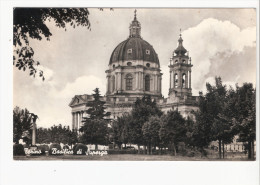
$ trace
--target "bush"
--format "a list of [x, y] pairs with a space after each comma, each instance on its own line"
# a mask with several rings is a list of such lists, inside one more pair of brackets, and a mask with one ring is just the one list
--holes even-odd
[[13, 155], [16, 156], [24, 156], [25, 154], [24, 148], [22, 144], [14, 144], [13, 147]]
[[40, 154], [45, 155], [46, 151], [49, 151], [49, 146], [47, 145], [39, 145], [38, 147], [39, 151], [40, 149], [42, 153]]
[[[73, 155], [86, 155], [87, 150], [88, 152], [88, 147], [85, 145], [81, 143], [77, 143], [79, 144], [74, 145], [73, 150]], [[76, 153], [80, 150], [81, 150], [81, 154]]]
[[64, 149], [70, 149], [68, 145], [64, 145], [63, 148]]
[[24, 144], [23, 147], [25, 148], [29, 148], [29, 145], [28, 144]]
[[[59, 155], [59, 154], [55, 153], [57, 154], [52, 153], [53, 149], [54, 148], [55, 148], [60, 151], [61, 151], [61, 147], [60, 144], [56, 143], [54, 143], [50, 145], [49, 150], [49, 154], [52, 155]], [[60, 156], [61, 155], [63, 154], [60, 154]]]

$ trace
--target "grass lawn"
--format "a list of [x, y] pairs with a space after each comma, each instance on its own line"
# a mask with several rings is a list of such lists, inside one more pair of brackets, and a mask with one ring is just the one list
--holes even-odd
[[176, 156], [166, 155], [149, 155], [129, 154], [114, 154], [110, 155], [106, 155], [102, 156], [96, 155], [90, 156], [92, 155], [71, 155], [51, 156], [14, 156], [14, 160], [85, 160], [91, 160], [112, 161], [242, 161], [240, 160], [246, 161], [247, 159], [246, 155], [244, 156], [234, 156], [231, 158], [224, 159], [212, 158], [209, 156], [208, 158], [204, 157], [203, 158], [199, 157]]

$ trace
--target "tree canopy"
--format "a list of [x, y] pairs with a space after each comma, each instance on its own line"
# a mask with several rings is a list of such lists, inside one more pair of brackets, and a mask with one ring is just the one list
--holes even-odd
[[52, 35], [46, 23], [46, 21], [54, 20], [57, 27], [66, 29], [66, 26], [70, 25], [75, 28], [75, 26], [83, 26], [90, 30], [89, 13], [88, 8], [14, 8], [13, 13], [13, 42], [14, 50], [13, 61], [13, 65], [19, 69], [24, 71], [28, 69], [30, 70], [30, 75], [35, 76], [38, 72], [40, 77], [44, 80], [43, 71], [38, 69], [37, 66], [41, 63], [34, 60], [34, 50], [30, 45], [29, 38], [34, 39], [40, 40], [45, 37], [48, 41]]
[[94, 100], [89, 102], [88, 105], [90, 107], [87, 111], [88, 117], [85, 117], [83, 121], [83, 126], [78, 130], [83, 133], [81, 137], [81, 141], [84, 143], [89, 144], [95, 144], [97, 150], [97, 145], [100, 144], [106, 144], [108, 140], [108, 123], [107, 119], [110, 115], [110, 112], [105, 112], [105, 108], [104, 106], [105, 102], [101, 100], [100, 92], [98, 88], [96, 88], [93, 94]]
[[31, 135], [32, 122], [33, 120], [32, 113], [29, 112], [26, 108], [24, 109], [20, 109], [19, 107], [15, 107], [13, 111], [13, 143], [14, 141], [17, 145], [18, 144], [20, 139], [22, 139], [22, 137], [26, 137], [30, 140], [32, 133]]

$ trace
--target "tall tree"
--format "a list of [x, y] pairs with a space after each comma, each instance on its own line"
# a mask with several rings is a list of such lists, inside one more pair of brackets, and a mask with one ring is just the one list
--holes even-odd
[[102, 101], [101, 98], [100, 92], [98, 88], [96, 88], [95, 90], [94, 88], [94, 93], [92, 94], [94, 99], [93, 101], [88, 102], [87, 106], [91, 107], [87, 110], [87, 114], [89, 115], [89, 118], [83, 118], [86, 119], [92, 119], [90, 120], [97, 119], [104, 119], [106, 117], [110, 116], [110, 113], [105, 111], [106, 108], [104, 107], [105, 103], [105, 101]]
[[160, 142], [159, 133], [160, 128], [161, 128], [160, 124], [161, 124], [160, 118], [157, 116], [151, 116], [147, 122], [145, 122], [142, 128], [143, 136], [145, 140], [148, 144], [148, 150], [149, 154], [152, 154], [152, 148], [151, 150], [152, 145], [154, 147], [159, 146]]
[[94, 100], [89, 102], [88, 105], [90, 107], [87, 111], [87, 113], [89, 117], [85, 117], [83, 121], [83, 125], [80, 129], [80, 131], [84, 133], [81, 137], [81, 141], [87, 144], [95, 144], [96, 151], [98, 148], [98, 144], [106, 144], [106, 143], [108, 139], [108, 127], [107, 129], [108, 122], [107, 117], [110, 116], [110, 112], [105, 112], [104, 101], [101, 101], [101, 98], [100, 93], [98, 88], [95, 88], [93, 96]]
[[31, 113], [25, 108], [26, 109], [20, 109], [19, 107], [15, 107], [13, 111], [13, 143], [14, 141], [17, 145], [18, 144], [20, 139], [22, 139], [23, 134], [26, 134], [30, 136], [28, 137], [31, 137], [32, 119]]
[[117, 120], [114, 120], [111, 125], [112, 130], [112, 134], [113, 142], [119, 146], [120, 149], [123, 143], [126, 144], [129, 142], [129, 129], [132, 118], [132, 115], [130, 114], [125, 114], [120, 117], [117, 118]]
[[186, 137], [187, 129], [186, 130], [185, 120], [182, 116], [178, 111], [179, 110], [175, 110], [167, 113], [167, 115], [163, 116], [161, 124], [161, 129], [160, 127], [159, 134], [160, 138], [164, 144], [169, 146], [170, 150], [173, 149], [173, 154], [176, 155], [176, 147], [177, 147], [179, 142], [184, 142]]
[[143, 133], [142, 132], [142, 128], [145, 122], [148, 121], [150, 116], [153, 116], [158, 115], [159, 117], [162, 115], [162, 111], [158, 108], [155, 99], [153, 102], [150, 96], [145, 96], [141, 99], [137, 99], [135, 103], [131, 113], [133, 118], [131, 121], [129, 129], [129, 140], [130, 142], [138, 145], [138, 152], [140, 152], [140, 145], [145, 144], [146, 146], [146, 143], [144, 143]]
[[[200, 94], [200, 102], [199, 107], [200, 111], [196, 115], [196, 122], [194, 131], [194, 135], [196, 142], [194, 143], [198, 144], [201, 149], [209, 142], [217, 140], [219, 144], [219, 158], [223, 157], [222, 156], [222, 146], [224, 151], [224, 144], [232, 142], [234, 135], [232, 131], [232, 122], [228, 121], [223, 115], [226, 115], [226, 108], [225, 104], [227, 101], [227, 91], [226, 86], [222, 84], [222, 81], [220, 77], [215, 77], [215, 86], [208, 83], [206, 85], [207, 91], [205, 95]], [[203, 141], [200, 145], [198, 141]], [[224, 152], [223, 155], [224, 158]]]
[[104, 145], [107, 144], [108, 140], [108, 128], [107, 124], [108, 124], [106, 120], [98, 119], [92, 119], [94, 120], [89, 120], [84, 123], [84, 124], [80, 129], [81, 133], [82, 131], [83, 133], [80, 137], [80, 141], [85, 144], [94, 144], [95, 146], [95, 150], [98, 150], [98, 144]]
[[229, 101], [231, 111], [233, 118], [232, 120], [234, 124], [234, 128], [238, 134], [239, 138], [239, 141], [243, 142], [247, 142], [248, 158], [250, 159], [254, 159], [254, 142], [256, 138], [256, 92], [251, 83], [244, 83], [242, 87], [236, 86], [236, 90], [232, 97]]

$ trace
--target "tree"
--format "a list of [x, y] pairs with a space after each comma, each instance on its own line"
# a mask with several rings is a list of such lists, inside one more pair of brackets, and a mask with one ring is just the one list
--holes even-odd
[[211, 141], [217, 140], [219, 144], [219, 158], [221, 158], [222, 150], [221, 148], [223, 147], [223, 158], [224, 156], [224, 144], [232, 142], [234, 135], [232, 128], [232, 122], [225, 118], [228, 112], [226, 104], [227, 100], [227, 91], [226, 86], [222, 84], [222, 81], [220, 77], [216, 77], [214, 86], [208, 83], [206, 85], [207, 91], [205, 95], [202, 94], [200, 95], [199, 112], [196, 113], [196, 122], [194, 130], [194, 144], [197, 144], [203, 151], [203, 147], [207, 145]]
[[[36, 69], [40, 63], [39, 61], [35, 61], [33, 57], [34, 55], [34, 51], [32, 47], [30, 47], [29, 38], [34, 39], [40, 40], [44, 37], [49, 41], [52, 34], [46, 24], [46, 21], [54, 21], [57, 27], [67, 29], [65, 28], [69, 25], [74, 28], [81, 25], [89, 29], [91, 25], [88, 18], [89, 12], [87, 8], [14, 8], [13, 13], [13, 44], [14, 48], [13, 65], [19, 69], [24, 71], [29, 68], [31, 75], [35, 77], [36, 73], [39, 73], [39, 76], [44, 80], [43, 70]], [[103, 11], [102, 7], [100, 10]]]
[[93, 95], [94, 99], [94, 100], [90, 102], [86, 105], [90, 107], [87, 111], [88, 116], [89, 114], [89, 118], [85, 117], [83, 121], [83, 126], [80, 128], [80, 132], [83, 132], [83, 135], [81, 137], [81, 141], [87, 144], [95, 144], [95, 147], [97, 151], [98, 144], [106, 144], [106, 143], [108, 139], [108, 127], [107, 129], [108, 122], [105, 118], [109, 116], [110, 116], [110, 112], [105, 112], [105, 108], [104, 106], [105, 102], [100, 100], [101, 96], [98, 88], [96, 88]]
[[86, 119], [92, 119], [90, 120], [97, 119], [104, 119], [106, 117], [110, 116], [111, 113], [107, 112], [105, 112], [105, 106], [104, 108], [105, 101], [101, 101], [101, 97], [100, 92], [98, 88], [94, 89], [94, 94], [92, 94], [95, 100], [88, 102], [87, 106], [91, 107], [87, 110], [87, 114], [89, 115], [89, 118], [83, 118]]
[[126, 144], [129, 142], [129, 131], [130, 123], [132, 119], [132, 118], [131, 114], [125, 114], [122, 116], [117, 118], [117, 120], [114, 120], [111, 125], [112, 136], [114, 144], [117, 144], [121, 149], [121, 146], [123, 143]]
[[98, 148], [98, 144], [104, 145], [107, 144], [108, 136], [108, 132], [107, 121], [105, 120], [99, 119], [93, 119], [95, 120], [90, 120], [86, 121], [82, 127], [80, 129], [81, 133], [82, 131], [83, 133], [80, 137], [80, 141], [85, 144], [94, 144], [95, 146], [95, 150], [99, 149]]
[[232, 120], [234, 124], [234, 128], [236, 132], [237, 132], [239, 137], [239, 141], [243, 142], [247, 142], [248, 158], [250, 159], [254, 159], [254, 142], [256, 138], [256, 92], [251, 83], [244, 83], [242, 87], [236, 86], [236, 91], [232, 94], [232, 98], [230, 98], [229, 103], [230, 109], [232, 110], [231, 113], [233, 115]]
[[31, 114], [26, 108], [24, 109], [20, 109], [19, 107], [15, 107], [13, 111], [13, 142], [16, 142], [14, 143], [19, 144], [19, 140], [21, 139], [23, 135], [27, 134], [27, 137], [31, 137], [32, 118]]
[[71, 145], [77, 143], [77, 132], [73, 131], [70, 130], [69, 126], [65, 127], [60, 124], [58, 126], [54, 125], [52, 127], [48, 128], [41, 128], [41, 127], [37, 129], [36, 138], [37, 136], [37, 142], [40, 143], [61, 143]]
[[186, 137], [187, 129], [186, 131], [185, 120], [182, 116], [178, 111], [179, 110], [175, 110], [167, 113], [167, 115], [163, 116], [162, 121], [161, 127], [159, 131], [159, 134], [160, 138], [164, 144], [169, 146], [170, 150], [173, 149], [173, 154], [176, 155], [176, 147], [177, 147], [179, 142], [184, 142]]
[[157, 116], [151, 116], [147, 122], [145, 122], [142, 128], [143, 136], [145, 140], [148, 144], [148, 148], [149, 154], [153, 154], [152, 153], [151, 147], [154, 146], [154, 147], [159, 146], [160, 142], [159, 133], [160, 127], [161, 129], [160, 122], [161, 122], [159, 117]]
[[129, 124], [130, 125], [129, 130], [129, 140], [130, 142], [138, 145], [138, 154], [140, 151], [140, 145], [145, 144], [144, 141], [142, 130], [142, 128], [145, 122], [148, 121], [150, 116], [156, 116], [156, 115], [160, 117], [162, 115], [162, 111], [158, 108], [155, 99], [153, 102], [150, 96], [145, 96], [141, 99], [137, 99], [131, 112], [132, 118], [133, 118]]

